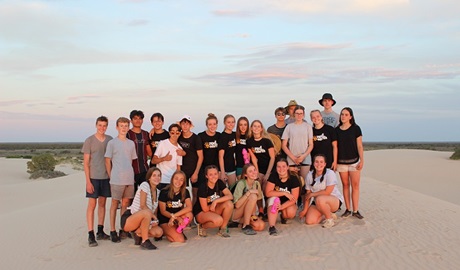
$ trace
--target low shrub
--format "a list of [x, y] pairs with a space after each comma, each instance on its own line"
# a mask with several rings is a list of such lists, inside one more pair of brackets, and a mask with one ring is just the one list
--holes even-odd
[[460, 148], [456, 148], [454, 152], [450, 158], [450, 159], [455, 160], [459, 160], [460, 158]]

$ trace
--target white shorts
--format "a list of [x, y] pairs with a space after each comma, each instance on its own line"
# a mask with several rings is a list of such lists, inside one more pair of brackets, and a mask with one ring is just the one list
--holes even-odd
[[338, 164], [337, 167], [337, 172], [351, 172], [358, 171], [357, 166], [357, 165], [360, 161], [357, 162], [352, 164]]

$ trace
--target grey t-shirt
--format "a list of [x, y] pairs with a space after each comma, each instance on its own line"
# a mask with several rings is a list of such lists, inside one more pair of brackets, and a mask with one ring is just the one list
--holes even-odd
[[[309, 140], [313, 138], [313, 133], [312, 126], [305, 122], [300, 123], [302, 124], [298, 124], [292, 123], [287, 125], [284, 131], [282, 136], [282, 140], [288, 140], [289, 149], [294, 156], [298, 156], [306, 152], [308, 147]], [[301, 162], [304, 164], [311, 164], [311, 158], [310, 154]], [[289, 165], [295, 164], [293, 160], [288, 157], [288, 161]]]
[[117, 185], [134, 185], [134, 171], [132, 165], [132, 160], [137, 159], [137, 156], [135, 148], [134, 142], [128, 139], [121, 140], [117, 137], [110, 141], [107, 145], [107, 149], [105, 155], [106, 158], [110, 158], [112, 162], [112, 166], [110, 183]]
[[334, 127], [334, 128], [338, 126], [339, 122], [339, 114], [333, 111], [330, 113], [326, 113], [325, 111], [321, 111], [322, 119], [323, 117], [324, 124]]
[[104, 141], [99, 141], [94, 134], [87, 138], [84, 143], [81, 152], [84, 154], [90, 154], [90, 165], [89, 163], [90, 171], [90, 179], [109, 179], [106, 169], [105, 164], [105, 159], [104, 155], [106, 151], [107, 145], [110, 140], [112, 140], [112, 136], [106, 135]]

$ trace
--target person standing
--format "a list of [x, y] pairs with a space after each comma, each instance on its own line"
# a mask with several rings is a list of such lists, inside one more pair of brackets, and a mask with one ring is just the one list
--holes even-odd
[[[242, 172], [243, 167], [248, 160], [250, 159], [248, 149], [246, 145], [246, 141], [248, 136], [249, 128], [249, 121], [247, 117], [241, 116], [237, 121], [236, 134], [235, 139], [236, 137], [235, 157], [236, 165], [236, 171], [237, 179], [240, 179]], [[244, 148], [246, 152], [246, 156], [243, 154], [244, 150]]]
[[218, 119], [213, 113], [209, 113], [205, 121], [207, 129], [204, 131], [198, 134], [202, 142], [203, 148], [203, 163], [201, 167], [198, 179], [198, 183], [197, 186], [199, 187], [207, 181], [204, 170], [208, 165], [213, 165], [219, 168], [218, 149], [218, 145], [220, 134], [217, 130], [218, 124]]
[[[339, 172], [342, 183], [344, 200], [345, 200], [346, 210], [342, 215], [342, 217], [347, 217], [351, 214], [361, 220], [363, 217], [358, 210], [359, 209], [360, 183], [360, 174], [364, 164], [362, 137], [362, 133], [360, 127], [356, 124], [352, 108], [346, 107], [341, 110], [339, 126], [336, 129], [337, 133], [338, 159], [337, 171]], [[350, 188], [351, 190], [351, 196], [352, 206], [350, 203]], [[353, 205], [353, 214], [350, 210]]]
[[[132, 165], [132, 160], [138, 159], [137, 158], [134, 142], [128, 139], [127, 136], [130, 120], [124, 117], [117, 118], [116, 126], [118, 132], [118, 136], [108, 142], [105, 154], [105, 161], [106, 169], [110, 179], [110, 183], [112, 199], [110, 211], [110, 226], [111, 228], [110, 235], [112, 242], [117, 243], [121, 241], [117, 234], [115, 224], [118, 205], [121, 200], [121, 215], [125, 212], [131, 200], [134, 196], [134, 171]], [[121, 228], [120, 230], [120, 235], [125, 233]]]
[[288, 118], [286, 120], [285, 118], [285, 123], [288, 124], [295, 122], [295, 118], [294, 111], [295, 107], [299, 105], [298, 104], [295, 100], [290, 100], [288, 104], [285, 108], [285, 112], [288, 114]]
[[[155, 153], [156, 149], [157, 148], [160, 141], [167, 139], [169, 139], [169, 134], [163, 127], [164, 121], [164, 117], [161, 113], [157, 112], [157, 113], [152, 114], [150, 120], [153, 127], [150, 132], [149, 134], [150, 138], [149, 142], [150, 148], [152, 155]], [[156, 165], [152, 163], [152, 159], [150, 162], [150, 167], [154, 167]]]
[[[277, 136], [280, 142], [281, 142], [281, 138], [284, 131], [287, 125], [285, 120], [286, 112], [285, 108], [281, 107], [278, 107], [275, 111], [275, 113], [276, 123], [271, 126], [267, 128], [267, 132], [271, 134], [273, 134]], [[287, 156], [285, 152], [281, 149], [277, 154], [277, 158], [287, 158]]]
[[223, 131], [220, 136], [218, 144], [218, 148], [219, 150], [218, 155], [221, 174], [221, 178], [230, 188], [233, 187], [236, 182], [236, 163], [235, 158], [236, 138], [236, 134], [233, 130], [235, 126], [235, 119], [233, 115], [227, 114], [224, 118], [224, 123], [225, 127]]
[[176, 123], [170, 125], [168, 129], [170, 138], [160, 142], [154, 154], [152, 159], [152, 163], [156, 165], [162, 172], [162, 178], [161, 182], [158, 187], [161, 190], [167, 186], [170, 182], [172, 176], [175, 171], [181, 170], [182, 160], [182, 156], [178, 154], [183, 151], [182, 147], [179, 145], [178, 140], [181, 133], [181, 127]]
[[135, 175], [134, 178], [135, 179], [134, 192], [136, 192], [139, 185], [146, 180], [146, 173], [149, 168], [147, 163], [148, 159], [147, 157], [152, 155], [149, 146], [149, 133], [146, 131], [141, 129], [143, 123], [144, 115], [142, 111], [138, 110], [134, 110], [130, 112], [130, 116], [132, 127], [127, 134], [127, 138], [131, 140], [135, 143], [135, 147], [138, 159], [133, 160], [132, 164]]
[[194, 203], [196, 199], [198, 187], [198, 177], [201, 166], [203, 162], [203, 148], [202, 143], [200, 137], [191, 131], [193, 125], [191, 117], [187, 115], [184, 115], [179, 123], [182, 129], [182, 133], [178, 140], [179, 144], [185, 152], [185, 156], [182, 157], [182, 163], [181, 170], [185, 173], [186, 177], [186, 183], [188, 186], [188, 180], [190, 180], [192, 187], [192, 203]]
[[314, 146], [311, 153], [313, 157], [319, 154], [324, 155], [326, 159], [326, 168], [333, 170], [335, 170], [337, 166], [337, 143], [336, 132], [334, 128], [328, 125], [324, 124], [322, 116], [319, 110], [313, 110], [310, 114], [311, 119], [313, 124], [313, 144]]
[[321, 113], [322, 116], [324, 121], [324, 124], [331, 126], [334, 128], [338, 126], [339, 122], [339, 115], [331, 109], [336, 103], [336, 102], [333, 98], [332, 94], [328, 93], [325, 93], [319, 101], [319, 104], [324, 107], [324, 109]]
[[106, 198], [111, 197], [109, 177], [105, 167], [105, 160], [104, 156], [108, 142], [113, 138], [110, 136], [105, 134], [108, 126], [108, 118], [104, 116], [101, 116], [96, 119], [96, 133], [87, 138], [84, 143], [82, 148], [84, 169], [86, 181], [86, 196], [88, 199], [87, 213], [86, 211], [88, 234], [88, 242], [90, 247], [94, 247], [98, 245], [94, 233], [94, 212], [97, 204], [98, 208], [98, 223], [97, 240], [109, 240], [111, 237], [103, 232], [106, 209]]

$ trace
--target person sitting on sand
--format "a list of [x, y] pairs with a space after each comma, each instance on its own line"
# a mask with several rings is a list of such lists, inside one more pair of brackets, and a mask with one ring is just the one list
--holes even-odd
[[272, 174], [269, 179], [265, 189], [265, 195], [269, 198], [267, 201], [268, 208], [267, 206], [269, 229], [270, 235], [277, 235], [278, 231], [275, 227], [278, 212], [281, 212], [281, 221], [284, 225], [287, 219], [291, 219], [295, 217], [298, 208], [296, 204], [300, 191], [300, 184], [298, 178], [294, 175], [290, 173], [288, 163], [286, 159], [280, 159], [276, 165], [276, 173]]
[[159, 201], [159, 221], [160, 225], [163, 230], [165, 235], [170, 242], [185, 242], [186, 238], [182, 231], [185, 226], [193, 219], [191, 198], [189, 192], [186, 188], [186, 176], [184, 172], [180, 171], [175, 171], [171, 177], [170, 185], [163, 189], [160, 194]]
[[233, 209], [234, 207], [232, 202], [233, 196], [223, 181], [218, 178], [219, 174], [217, 166], [213, 165], [208, 165], [205, 169], [205, 175], [207, 179], [207, 182], [200, 186], [198, 190], [198, 199], [194, 205], [193, 212], [196, 218], [198, 230], [198, 235], [205, 238], [207, 235], [206, 229], [219, 227], [218, 235], [226, 238], [230, 236], [227, 230], [227, 225], [232, 215]]
[[146, 173], [146, 181], [141, 183], [138, 190], [137, 190], [131, 206], [129, 207], [121, 217], [120, 223], [124, 231], [131, 232], [135, 242], [135, 245], [140, 245], [140, 248], [152, 250], [158, 248], [150, 242], [149, 237], [160, 238], [163, 234], [163, 230], [158, 225], [158, 220], [156, 215], [157, 211], [159, 190], [156, 188], [161, 181], [161, 170], [152, 166]]
[[238, 181], [233, 195], [234, 199], [234, 203], [233, 220], [239, 220], [242, 225], [242, 232], [247, 235], [253, 235], [257, 233], [254, 231], [262, 231], [265, 227], [265, 223], [255, 215], [258, 200], [262, 200], [263, 196], [260, 183], [257, 181], [258, 177], [258, 172], [254, 165], [250, 164], [246, 164], [243, 168], [242, 175], [242, 179]]
[[322, 226], [325, 228], [329, 228], [335, 225], [334, 221], [337, 217], [334, 213], [339, 210], [344, 199], [337, 186], [337, 180], [335, 172], [326, 168], [326, 156], [319, 154], [314, 157], [312, 170], [308, 173], [306, 181], [306, 189], [307, 191], [304, 204], [304, 209], [299, 214], [300, 219], [306, 215], [305, 223], [310, 225], [314, 224], [318, 224], [325, 219], [325, 221]]

